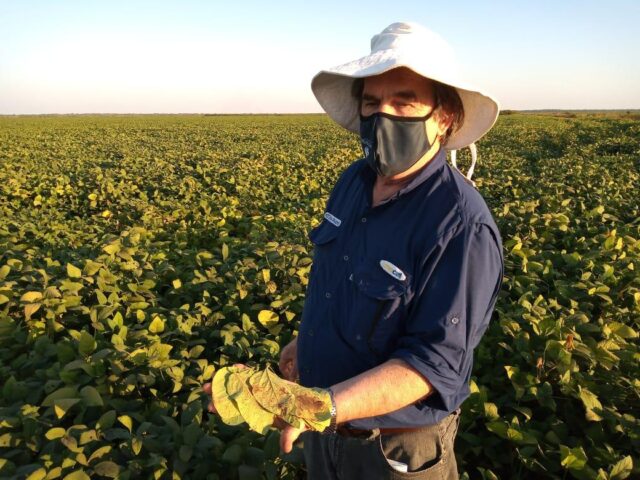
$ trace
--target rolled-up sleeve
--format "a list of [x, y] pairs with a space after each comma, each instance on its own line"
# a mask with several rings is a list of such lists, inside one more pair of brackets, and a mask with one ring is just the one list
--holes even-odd
[[439, 258], [425, 263], [425, 271], [416, 285], [416, 291], [409, 308], [404, 331], [391, 357], [402, 359], [424, 376], [436, 390], [428, 402], [448, 411], [452, 411], [459, 406], [464, 383], [468, 382], [473, 360], [473, 350], [477, 346], [489, 323], [502, 281], [503, 273], [502, 245], [498, 234], [489, 226], [483, 223], [473, 223], [462, 227], [441, 247]]

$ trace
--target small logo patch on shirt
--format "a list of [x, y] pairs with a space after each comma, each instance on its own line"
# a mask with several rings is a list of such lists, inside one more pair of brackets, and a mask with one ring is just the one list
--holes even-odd
[[341, 220], [330, 213], [329, 212], [325, 212], [324, 217], [325, 219], [335, 226], [338, 227], [341, 225]]
[[386, 260], [381, 260], [380, 265], [384, 271], [398, 280], [403, 281], [407, 278], [404, 272], [394, 265]]

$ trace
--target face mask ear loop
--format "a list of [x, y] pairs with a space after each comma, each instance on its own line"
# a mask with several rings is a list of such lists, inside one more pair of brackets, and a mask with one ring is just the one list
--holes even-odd
[[457, 166], [457, 150], [450, 150], [451, 156], [451, 161], [452, 165], [461, 175], [465, 176], [468, 181], [476, 188], [476, 183], [472, 180], [472, 176], [477, 162], [477, 148], [474, 142], [468, 146], [471, 152], [472, 161], [471, 165], [466, 175], [463, 174]]
[[467, 173], [466, 177], [471, 181], [471, 180], [477, 160], [477, 148], [474, 142], [469, 145], [469, 148], [471, 152], [472, 162], [470, 167]]

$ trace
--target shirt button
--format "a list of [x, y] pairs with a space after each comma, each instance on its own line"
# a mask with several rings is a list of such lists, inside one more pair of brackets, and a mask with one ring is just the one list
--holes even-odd
[[309, 330], [308, 334], [309, 336], [313, 336], [314, 334], [313, 330]]
[[362, 217], [361, 220], [362, 223], [365, 223], [367, 221], [366, 217]]
[[455, 325], [459, 323], [459, 319], [458, 317], [454, 317], [452, 318], [451, 319], [451, 323]]
[[331, 298], [331, 294], [330, 292], [326, 292], [325, 295], [325, 296], [327, 299]]
[[344, 255], [343, 258], [344, 261], [348, 261], [349, 260], [349, 256], [348, 255]]
[[310, 369], [308, 368], [304, 368], [304, 372], [307, 374], [311, 373], [310, 372]]

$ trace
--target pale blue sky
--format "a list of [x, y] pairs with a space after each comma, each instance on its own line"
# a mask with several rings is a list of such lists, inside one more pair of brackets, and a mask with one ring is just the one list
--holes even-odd
[[368, 55], [370, 37], [394, 21], [416, 21], [436, 31], [451, 43], [469, 79], [498, 98], [503, 109], [567, 108], [571, 109], [640, 108], [640, 0], [590, 1], [452, 1], [442, 2], [392, 0], [382, 1], [246, 1], [216, 0], [146, 1], [0, 0], [0, 114], [36, 113], [269, 112], [321, 112], [309, 86], [316, 71]]

